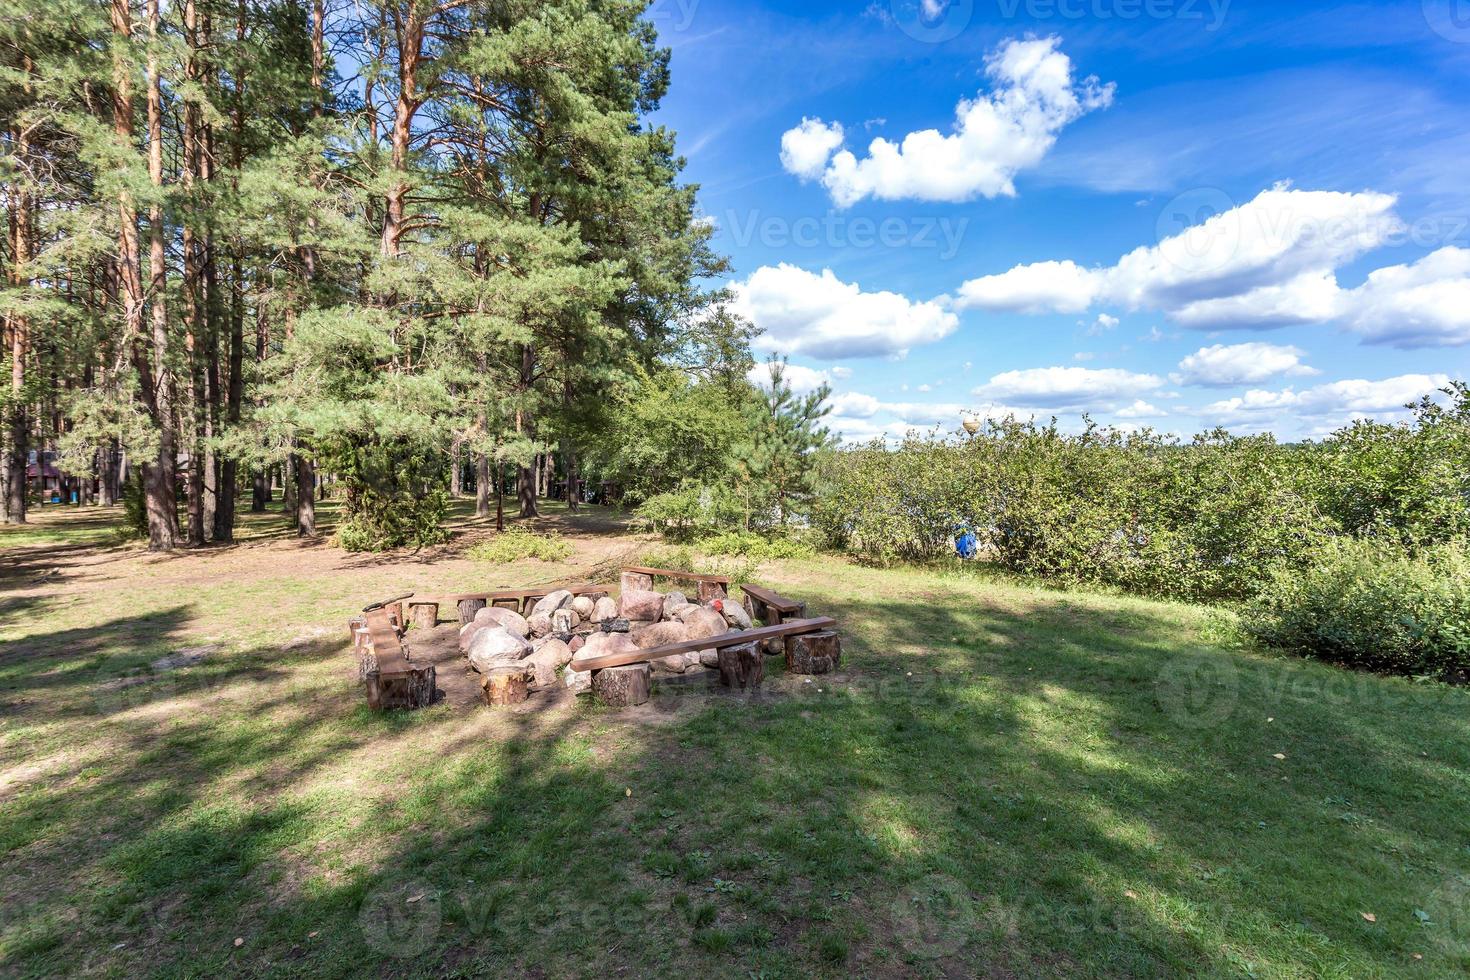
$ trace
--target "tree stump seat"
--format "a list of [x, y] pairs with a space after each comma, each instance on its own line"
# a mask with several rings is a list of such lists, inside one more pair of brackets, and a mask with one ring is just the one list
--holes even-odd
[[787, 672], [794, 674], [822, 674], [830, 672], [841, 665], [841, 638], [834, 630], [820, 630], [813, 632], [785, 637], [785, 660]]
[[433, 664], [414, 664], [408, 659], [407, 650], [385, 610], [379, 607], [361, 616], [362, 625], [354, 628], [354, 647], [357, 653], [359, 679], [366, 689], [369, 706], [375, 710], [425, 707], [432, 703], [436, 692], [436, 672]]
[[715, 574], [701, 574], [688, 571], [637, 566], [628, 566], [623, 569], [619, 585], [625, 593], [631, 589], [651, 591], [654, 578], [668, 578], [677, 581], [696, 583], [699, 603], [703, 604], [727, 596], [730, 584], [730, 576]]

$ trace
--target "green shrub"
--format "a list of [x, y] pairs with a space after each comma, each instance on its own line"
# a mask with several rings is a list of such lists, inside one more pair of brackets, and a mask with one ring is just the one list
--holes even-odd
[[745, 515], [741, 501], [723, 486], [689, 482], [676, 490], [651, 496], [635, 510], [640, 523], [671, 540], [687, 540], [694, 536], [720, 533], [728, 528], [744, 526]]
[[448, 507], [448, 494], [436, 489], [419, 496], [398, 495], [390, 503], [379, 499], [367, 488], [353, 488], [353, 512], [342, 521], [335, 534], [335, 543], [348, 552], [377, 552], [405, 546], [419, 547], [443, 543], [450, 536], [442, 524]]
[[758, 562], [779, 559], [812, 557], [816, 552], [809, 544], [789, 537], [768, 538], [752, 533], [736, 531], [724, 533], [705, 539], [699, 543], [699, 549], [708, 555], [746, 557]]
[[538, 533], [521, 526], [514, 526], [467, 550], [466, 556], [477, 561], [501, 564], [532, 558], [547, 562], [561, 561], [570, 556], [573, 550], [573, 546], [556, 535]]
[[1299, 450], [1278, 445], [1269, 437], [1233, 438], [1217, 431], [1185, 444], [1147, 432], [1131, 434], [1094, 426], [1075, 436], [1052, 426], [1005, 420], [971, 441], [912, 436], [894, 451], [879, 443], [833, 454], [824, 466], [821, 493], [812, 514], [814, 528], [830, 542], [878, 563], [951, 556], [957, 526], [975, 531], [982, 556], [1011, 571], [1069, 584], [1111, 585], [1147, 594], [1200, 598], [1242, 598], [1254, 594], [1277, 567], [1301, 567], [1316, 544], [1335, 528], [1304, 489], [1310, 460]]
[[149, 532], [145, 492], [140, 471], [135, 476], [123, 482], [122, 497], [124, 519], [119, 535], [125, 538], [146, 538]]
[[1244, 609], [1239, 625], [1246, 635], [1263, 646], [1364, 669], [1403, 674], [1445, 676], [1470, 671], [1470, 546], [1463, 542], [1428, 547], [1416, 555], [1392, 541], [1343, 539], [1330, 543], [1311, 567], [1297, 572], [1278, 572], [1258, 597]]

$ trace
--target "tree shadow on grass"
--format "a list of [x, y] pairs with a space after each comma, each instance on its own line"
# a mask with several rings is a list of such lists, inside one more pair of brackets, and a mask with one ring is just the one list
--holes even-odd
[[[26, 913], [5, 925], [5, 958], [36, 973], [105, 963], [128, 972], [292, 973], [311, 976], [761, 974], [1156, 976], [1245, 970], [1391, 972], [1424, 937], [1383, 910], [1376, 930], [1359, 918], [1354, 895], [1413, 904], [1465, 860], [1452, 858], [1467, 780], [1464, 741], [1429, 736], [1465, 706], [1408, 687], [1404, 711], [1369, 702], [1349, 712], [1320, 698], [1330, 668], [1204, 650], [1168, 616], [1039, 596], [1030, 608], [827, 598], [815, 604], [844, 625], [847, 662], [839, 675], [786, 678], [773, 657], [764, 698], [684, 698], [669, 725], [632, 725], [625, 713], [539, 701], [523, 712], [368, 713], [346, 680], [347, 656], [336, 640], [286, 654], [266, 646], [237, 656], [266, 675], [229, 674], [103, 719], [116, 765], [57, 794], [38, 793], [26, 833], [7, 832], [3, 869], [35, 869], [37, 849], [73, 863], [53, 891], [26, 890]], [[1180, 658], [1228, 658], [1237, 673], [1181, 680], [1169, 665]], [[311, 669], [335, 657], [342, 671]]]

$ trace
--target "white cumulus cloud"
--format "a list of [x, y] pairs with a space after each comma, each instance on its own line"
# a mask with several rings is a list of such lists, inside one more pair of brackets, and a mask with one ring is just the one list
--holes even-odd
[[[1394, 211], [1396, 197], [1387, 194], [1295, 190], [1283, 184], [1262, 192], [1248, 203], [1226, 210], [1149, 246], [1138, 247], [1110, 267], [1085, 268], [1069, 260], [1052, 260], [1016, 266], [1005, 272], [966, 281], [957, 291], [955, 308], [1032, 313], [1077, 313], [1102, 304], [1163, 313], [1177, 323], [1194, 329], [1267, 328], [1324, 322], [1350, 315], [1369, 304], [1368, 293], [1341, 290], [1336, 279], [1337, 269], [1388, 242], [1404, 226]], [[1384, 277], [1382, 292], [1398, 293], [1395, 284], [1422, 277], [1442, 288], [1457, 262], [1452, 258]], [[1435, 324], [1444, 306], [1429, 302], [1430, 333], [1444, 334]]]
[[800, 125], [785, 132], [782, 136], [780, 158], [785, 170], [805, 180], [817, 179], [821, 176], [832, 153], [842, 144], [844, 137], [843, 127], [839, 123], [825, 124], [821, 119], [804, 117]]
[[823, 358], [843, 358], [905, 355], [910, 348], [942, 339], [958, 327], [958, 316], [935, 301], [913, 301], [898, 293], [886, 291], [865, 292], [855, 283], [842, 282], [828, 268], [816, 274], [786, 263], [758, 268], [744, 282], [735, 284], [733, 309], [764, 331], [756, 343], [778, 353], [807, 355]]
[[1305, 352], [1295, 347], [1256, 342], [1231, 345], [1218, 344], [1203, 348], [1179, 362], [1179, 373], [1170, 377], [1178, 384], [1220, 387], [1258, 383], [1279, 375], [1314, 375], [1320, 372], [1301, 362]]
[[1287, 389], [1279, 391], [1251, 390], [1240, 396], [1208, 404], [1200, 413], [1206, 418], [1224, 425], [1243, 425], [1258, 429], [1273, 428], [1277, 420], [1283, 417], [1296, 416], [1320, 422], [1318, 429], [1328, 429], [1362, 417], [1395, 418], [1409, 404], [1434, 393], [1449, 383], [1449, 376], [1442, 374], [1409, 374], [1376, 381], [1357, 379], [1337, 381], [1297, 391]]
[[1349, 293], [1348, 325], [1371, 342], [1386, 343], [1401, 347], [1458, 346], [1470, 343], [1470, 249], [1446, 246], [1412, 264], [1386, 267], [1371, 273], [1363, 285]]
[[973, 390], [975, 397], [1030, 408], [1042, 408], [1060, 411], [1111, 411], [1120, 403], [1134, 400], [1141, 393], [1155, 390], [1163, 386], [1164, 380], [1156, 375], [1136, 373], [1120, 369], [1092, 369], [1077, 367], [1047, 367], [1006, 372], [992, 377], [988, 383]]
[[1051, 312], [1076, 313], [1086, 310], [1095, 302], [1103, 287], [1102, 273], [1084, 268], [1071, 261], [1047, 261], [1017, 266], [1006, 272], [965, 281], [959, 289], [954, 305], [961, 309], [975, 308], [996, 312], [1016, 312], [1034, 314]]
[[782, 161], [787, 170], [805, 179], [819, 176], [838, 207], [848, 207], [869, 196], [884, 200], [908, 199], [951, 202], [1015, 195], [1014, 178], [1019, 172], [1037, 166], [1054, 145], [1062, 129], [1088, 112], [1111, 105], [1116, 86], [1102, 83], [1094, 76], [1074, 83], [1072, 60], [1059, 50], [1060, 37], [1008, 40], [985, 58], [992, 91], [958, 102], [952, 131], [946, 134], [932, 128], [908, 133], [900, 143], [881, 138], [872, 140], [861, 160], [851, 150], [839, 149], [842, 129], [808, 118], [782, 136]]

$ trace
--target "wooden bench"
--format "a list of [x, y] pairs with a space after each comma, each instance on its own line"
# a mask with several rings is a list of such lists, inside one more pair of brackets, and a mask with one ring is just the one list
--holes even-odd
[[524, 614], [531, 605], [553, 592], [564, 590], [576, 595], [607, 595], [608, 587], [589, 583], [546, 586], [534, 588], [496, 590], [487, 592], [421, 597], [407, 603], [412, 623], [421, 628], [432, 628], [438, 624], [440, 606], [456, 605], [461, 625], [470, 622], [481, 608], [509, 603], [519, 614]]
[[761, 683], [765, 662], [759, 645], [776, 637], [787, 638], [826, 631], [837, 623], [831, 617], [815, 617], [741, 631], [736, 631], [582, 660], [573, 660], [568, 669], [583, 672], [626, 666], [658, 660], [665, 657], [711, 649], [719, 650], [719, 666], [722, 682], [729, 686], [744, 687]]
[[742, 584], [740, 588], [746, 597], [745, 607], [753, 619], [758, 619], [769, 625], [778, 625], [791, 618], [799, 619], [804, 616], [806, 606], [805, 602], [784, 597], [767, 588], [752, 584]]
[[702, 604], [728, 595], [730, 580], [729, 576], [714, 574], [700, 574], [687, 571], [636, 566], [629, 566], [623, 568], [620, 585], [623, 592], [633, 589], [652, 590], [653, 578], [665, 578], [696, 583], [698, 602]]
[[386, 609], [380, 607], [367, 611], [362, 618], [363, 625], [354, 631], [354, 644], [359, 657], [359, 679], [366, 687], [369, 706], [376, 710], [392, 708], [414, 708], [426, 706], [432, 702], [435, 690], [435, 667], [431, 664], [416, 666], [409, 661], [407, 649], [393, 624]]

